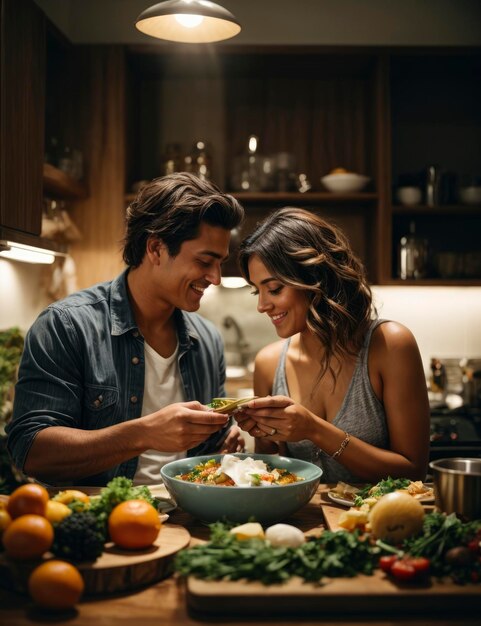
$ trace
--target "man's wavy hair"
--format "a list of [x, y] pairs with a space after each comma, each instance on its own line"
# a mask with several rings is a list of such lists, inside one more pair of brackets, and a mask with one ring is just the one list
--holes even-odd
[[214, 184], [189, 173], [181, 172], [155, 179], [141, 189], [135, 199], [127, 209], [126, 218], [126, 232], [123, 243], [123, 260], [129, 267], [134, 268], [140, 265], [145, 254], [147, 241], [150, 236], [155, 236], [165, 244], [170, 256], [175, 256], [179, 253], [182, 242], [197, 238], [201, 221], [213, 226], [218, 226], [230, 231], [243, 221], [244, 210], [237, 200], [230, 195], [222, 193]]
[[248, 261], [255, 254], [276, 279], [288, 286], [305, 292], [308, 299], [307, 326], [319, 339], [326, 350], [320, 361], [320, 379], [329, 370], [336, 381], [336, 372], [332, 365], [333, 357], [338, 361], [344, 356], [357, 354], [362, 346], [365, 335], [375, 311], [372, 301], [372, 294], [366, 278], [364, 267], [352, 251], [346, 237], [340, 230], [313, 213], [299, 208], [286, 207], [274, 212], [258, 225], [255, 231], [242, 242], [239, 253], [239, 264], [244, 278], [250, 283]]

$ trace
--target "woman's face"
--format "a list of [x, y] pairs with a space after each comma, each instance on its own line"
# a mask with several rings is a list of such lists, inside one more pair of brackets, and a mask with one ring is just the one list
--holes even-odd
[[290, 337], [306, 329], [306, 317], [309, 306], [308, 300], [304, 291], [287, 286], [272, 276], [269, 271], [256, 254], [248, 260], [248, 266], [250, 281], [255, 289], [254, 294], [259, 296], [257, 308], [260, 313], [266, 313], [275, 327], [277, 334], [282, 338]]

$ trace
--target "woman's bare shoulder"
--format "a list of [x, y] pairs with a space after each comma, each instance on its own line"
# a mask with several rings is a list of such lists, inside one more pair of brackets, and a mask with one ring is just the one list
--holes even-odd
[[371, 340], [369, 351], [369, 363], [372, 373], [377, 372], [386, 372], [387, 369], [395, 371], [408, 367], [414, 363], [418, 363], [421, 359], [418, 346], [415, 338], [413, 334], [407, 327], [400, 323], [392, 321], [388, 321], [379, 325], [374, 331]]
[[255, 362], [256, 366], [264, 364], [270, 364], [274, 363], [276, 366], [279, 359], [285, 342], [284, 340], [281, 340], [267, 345], [260, 349], [256, 356]]
[[261, 372], [265, 376], [272, 380], [281, 354], [284, 343], [284, 341], [282, 340], [264, 346], [257, 354], [255, 360], [255, 368], [257, 372]]
[[399, 322], [391, 321], [387, 321], [378, 325], [376, 329], [374, 330], [371, 341], [371, 348], [375, 351], [391, 350], [396, 349], [411, 348], [417, 346], [413, 333], [405, 326]]

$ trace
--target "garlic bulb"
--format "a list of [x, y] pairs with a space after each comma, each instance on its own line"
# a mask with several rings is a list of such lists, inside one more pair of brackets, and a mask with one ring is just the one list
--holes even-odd
[[269, 541], [273, 547], [278, 547], [282, 546], [295, 548], [298, 547], [305, 542], [305, 537], [303, 532], [296, 527], [286, 524], [277, 524], [268, 528], [265, 532], [265, 539]]

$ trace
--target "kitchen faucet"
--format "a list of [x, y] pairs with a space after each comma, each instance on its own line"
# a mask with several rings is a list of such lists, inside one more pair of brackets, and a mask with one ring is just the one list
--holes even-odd
[[222, 323], [224, 328], [234, 330], [236, 334], [235, 344], [226, 344], [226, 348], [232, 346], [234, 349], [240, 356], [242, 366], [247, 367], [249, 361], [250, 351], [249, 352], [250, 344], [246, 340], [242, 329], [236, 320], [231, 316], [226, 316]]

